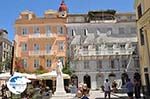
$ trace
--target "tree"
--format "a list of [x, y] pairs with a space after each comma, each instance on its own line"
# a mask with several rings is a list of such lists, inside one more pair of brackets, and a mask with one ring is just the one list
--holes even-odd
[[63, 73], [67, 74], [72, 75], [73, 72], [70, 67], [69, 60], [70, 59], [68, 59], [65, 64], [65, 65], [62, 70]]
[[[0, 71], [1, 71], [4, 69], [7, 71], [7, 70], [10, 70], [10, 66], [11, 66], [11, 59], [12, 57], [7, 56], [5, 60], [0, 62]], [[4, 68], [5, 67], [5, 68]]]
[[39, 74], [45, 73], [48, 72], [47, 70], [43, 68], [44, 67], [40, 65], [40, 66], [36, 71], [35, 69], [34, 73]]
[[14, 69], [18, 72], [25, 72], [25, 70], [23, 66], [22, 65], [22, 60], [18, 58], [16, 58], [15, 63], [15, 68]]

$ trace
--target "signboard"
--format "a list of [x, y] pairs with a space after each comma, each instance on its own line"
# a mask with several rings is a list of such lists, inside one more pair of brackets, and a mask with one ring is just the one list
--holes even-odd
[[20, 94], [25, 91], [26, 87], [27, 87], [27, 83], [30, 82], [32, 82], [26, 78], [22, 76], [16, 75], [13, 76], [8, 80], [7, 85], [8, 89], [13, 93], [16, 94]]

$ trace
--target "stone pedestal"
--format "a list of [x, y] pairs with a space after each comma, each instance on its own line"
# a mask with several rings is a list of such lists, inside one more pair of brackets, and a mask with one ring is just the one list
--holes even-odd
[[62, 75], [58, 75], [57, 77], [56, 84], [56, 90], [54, 94], [56, 96], [65, 96], [66, 94], [66, 92], [64, 88], [64, 81]]
[[56, 86], [56, 90], [53, 96], [51, 96], [53, 97], [49, 99], [74, 99], [72, 98], [76, 95], [72, 94], [67, 94], [64, 88], [64, 80], [62, 76], [60, 74], [58, 77], [57, 75]]

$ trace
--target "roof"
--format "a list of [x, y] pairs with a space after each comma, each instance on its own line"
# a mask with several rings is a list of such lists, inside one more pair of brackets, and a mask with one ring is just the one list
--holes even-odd
[[93, 33], [89, 33], [91, 34], [88, 34], [84, 42], [84, 44], [93, 44], [95, 41], [95, 37]]
[[108, 36], [105, 34], [100, 34], [98, 38], [97, 37], [96, 42], [97, 44], [104, 43], [120, 43], [133, 42], [137, 42], [137, 37], [114, 37]]
[[76, 35], [72, 41], [71, 44], [72, 45], [80, 44], [80, 40], [81, 36], [80, 35]]

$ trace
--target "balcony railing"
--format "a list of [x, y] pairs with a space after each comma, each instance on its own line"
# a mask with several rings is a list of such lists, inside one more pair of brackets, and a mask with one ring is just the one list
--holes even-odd
[[54, 55], [55, 53], [55, 51], [29, 51], [29, 55], [32, 56], [37, 56], [50, 55]]
[[135, 48], [130, 48], [128, 49], [120, 49], [106, 50], [102, 50], [98, 51], [92, 50], [88, 50], [86, 51], [80, 50], [75, 53], [75, 56], [98, 56], [111, 55], [109, 56], [114, 55], [129, 55], [133, 53], [134, 49]]
[[56, 34], [51, 33], [47, 34], [48, 33], [42, 34], [38, 33], [36, 34], [31, 34], [30, 33], [29, 38], [49, 38], [56, 37]]

